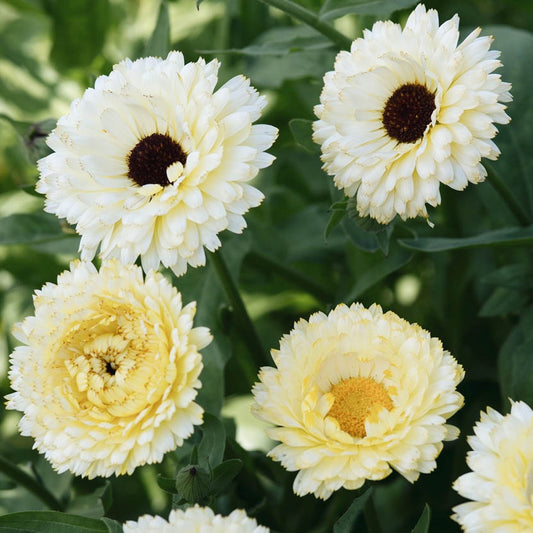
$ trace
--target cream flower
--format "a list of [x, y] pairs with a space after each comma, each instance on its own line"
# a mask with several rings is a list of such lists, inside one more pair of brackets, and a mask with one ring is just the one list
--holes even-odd
[[512, 403], [511, 413], [505, 416], [489, 407], [486, 413], [482, 412], [480, 420], [474, 428], [474, 435], [467, 438], [472, 450], [467, 455], [467, 463], [472, 471], [459, 477], [452, 486], [459, 494], [473, 501], [454, 507], [453, 519], [458, 522], [466, 533], [524, 533], [533, 531], [533, 410], [523, 402]]
[[356, 196], [359, 215], [372, 217], [381, 223], [388, 223], [398, 214], [403, 220], [419, 216], [427, 217], [426, 203], [435, 206], [440, 204], [440, 182], [460, 191], [470, 182], [477, 183], [485, 179], [486, 171], [480, 162], [482, 157], [495, 160], [500, 152], [492, 140], [498, 131], [493, 123], [506, 124], [509, 120], [502, 102], [510, 102], [510, 84], [502, 82], [499, 75], [491, 73], [501, 65], [498, 51], [489, 51], [493, 37], [479, 37], [480, 28], [476, 29], [459, 45], [458, 15], [439, 26], [438, 13], [419, 4], [409, 17], [404, 29], [390, 21], [375, 23], [372, 30], [365, 30], [364, 37], [353, 41], [350, 52], [343, 51], [338, 54], [334, 70], [325, 75], [320, 105], [315, 106], [314, 141], [322, 145], [324, 168], [334, 179], [336, 186], [351, 197]]
[[38, 162], [41, 177], [36, 190], [46, 195], [45, 210], [73, 223], [81, 237], [80, 248], [82, 259], [89, 260], [93, 258], [99, 245], [103, 258], [115, 257], [132, 264], [140, 255], [144, 270], [156, 269], [160, 262], [180, 276], [188, 266], [205, 265], [204, 247], [211, 251], [221, 246], [217, 234], [226, 229], [239, 234], [247, 224], [242, 215], [262, 202], [263, 194], [248, 183], [261, 169], [270, 165], [274, 158], [265, 152], [277, 137], [276, 127], [251, 124], [260, 117], [265, 101], [243, 76], [236, 76], [215, 91], [219, 63], [215, 60], [207, 64], [203, 59], [185, 64], [181, 52], [171, 52], [165, 60], [151, 57], [118, 63], [109, 76], [100, 76], [82, 98], [74, 101], [69, 114], [60, 118], [55, 129], [46, 141], [55, 152]]
[[340, 303], [329, 315], [314, 313], [308, 321], [301, 319], [289, 334], [282, 337], [279, 350], [271, 350], [277, 368], [263, 367], [253, 391], [255, 398], [254, 415], [278, 427], [267, 430], [268, 437], [281, 442], [268, 454], [290, 471], [299, 471], [294, 482], [294, 492], [301, 496], [313, 492], [317, 498], [327, 499], [337, 488], [356, 489], [362, 486], [366, 479], [377, 480], [387, 477], [393, 468], [411, 482], [434, 469], [444, 440], [454, 440], [458, 435], [458, 429], [444, 422], [463, 405], [463, 398], [455, 389], [464, 376], [463, 369], [449, 353], [443, 350], [441, 342], [417, 325], [408, 323], [392, 312], [384, 313], [377, 304], [367, 309], [360, 304], [354, 304], [350, 307]]
[[56, 284], [48, 283], [34, 295], [35, 314], [16, 326], [13, 334], [26, 346], [18, 346], [11, 355], [9, 376], [14, 392], [8, 395], [7, 408], [24, 412], [19, 424], [20, 434], [35, 438], [35, 446], [59, 473], [68, 470], [75, 474], [90, 477], [130, 473], [138, 466], [161, 461], [165, 453], [180, 445], [193, 431], [193, 426], [202, 423], [203, 409], [193, 401], [201, 384], [198, 378], [203, 366], [199, 350], [211, 342], [208, 328], [192, 328], [196, 306], [194, 302], [182, 308], [181, 295], [160, 273], [150, 272], [144, 282], [141, 267], [124, 265], [114, 260], [104, 262], [99, 272], [91, 263], [73, 262], [70, 269], [59, 276]]
[[170, 512], [168, 522], [159, 516], [144, 515], [137, 521], [127, 521], [123, 527], [124, 533], [169, 533], [176, 532], [199, 533], [268, 533], [269, 529], [263, 526], [258, 526], [256, 520], [248, 517], [243, 510], [234, 510], [227, 518], [215, 513], [208, 507], [203, 508], [196, 505], [185, 510], [174, 510]]

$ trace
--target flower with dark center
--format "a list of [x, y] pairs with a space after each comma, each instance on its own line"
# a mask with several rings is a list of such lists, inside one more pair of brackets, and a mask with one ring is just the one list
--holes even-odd
[[504, 103], [511, 101], [510, 84], [502, 82], [499, 75], [492, 72], [502, 65], [498, 62], [499, 52], [490, 50], [492, 37], [479, 37], [480, 29], [476, 29], [459, 45], [459, 20], [456, 16], [440, 25], [437, 12], [418, 5], [409, 17], [404, 28], [390, 21], [378, 22], [352, 43], [351, 50], [339, 52], [334, 70], [326, 74], [319, 104], [315, 107], [314, 140], [321, 145], [323, 169], [334, 178], [335, 185], [350, 197], [355, 197], [359, 216], [371, 216], [382, 224], [388, 223], [398, 214], [403, 220], [419, 216], [428, 218], [427, 205], [436, 206], [440, 203], [440, 184], [459, 190], [485, 179], [486, 171], [481, 162], [482, 158], [496, 159], [500, 151], [491, 139], [498, 133], [494, 123], [506, 124], [509, 120]]
[[166, 59], [152, 57], [118, 63], [108, 76], [99, 76], [94, 88], [87, 89], [82, 98], [73, 103], [69, 114], [61, 117], [46, 142], [54, 152], [39, 161], [40, 178], [36, 190], [46, 195], [45, 210], [74, 224], [81, 237], [80, 248], [82, 260], [92, 260], [99, 247], [102, 258], [115, 257], [126, 263], [134, 263], [139, 257], [146, 273], [162, 264], [181, 276], [189, 266], [205, 265], [205, 250], [215, 251], [221, 244], [218, 234], [225, 230], [240, 234], [246, 226], [244, 214], [261, 203], [264, 195], [249, 183], [261, 169], [270, 165], [275, 158], [266, 152], [277, 137], [277, 129], [268, 125], [256, 124], [266, 103], [244, 76], [236, 76], [217, 89], [218, 61], [185, 63], [181, 52], [171, 52]]

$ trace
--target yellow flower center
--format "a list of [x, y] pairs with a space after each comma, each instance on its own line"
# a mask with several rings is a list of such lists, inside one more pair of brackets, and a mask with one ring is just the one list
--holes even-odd
[[353, 377], [342, 380], [331, 388], [330, 392], [336, 399], [327, 415], [336, 419], [339, 424], [341, 429], [354, 437], [363, 438], [366, 436], [365, 422], [373, 412], [376, 412], [381, 406], [389, 410], [394, 406], [385, 386], [377, 382], [373, 379], [368, 377]]

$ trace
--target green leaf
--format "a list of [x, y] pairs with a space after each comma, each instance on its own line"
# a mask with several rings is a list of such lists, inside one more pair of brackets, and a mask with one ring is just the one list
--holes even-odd
[[319, 15], [320, 19], [324, 20], [338, 18], [350, 13], [354, 13], [368, 15], [372, 15], [383, 18], [387, 17], [395, 11], [409, 7], [416, 4], [417, 0], [325, 0], [320, 10]]
[[178, 494], [178, 491], [176, 487], [176, 478], [171, 478], [165, 477], [158, 473], [156, 480], [159, 487], [166, 492], [173, 494]]
[[412, 258], [414, 254], [398, 247], [394, 247], [390, 254], [384, 258], [376, 258], [376, 263], [358, 276], [354, 285], [348, 295], [344, 300], [348, 304], [356, 300], [366, 291], [393, 272], [397, 271], [409, 262]]
[[520, 245], [529, 245], [533, 244], [533, 226], [524, 227], [516, 227], [504, 228], [480, 234], [475, 236], [462, 238], [428, 238], [400, 239], [398, 242], [407, 248], [424, 252], [437, 252], [457, 249], [501, 245], [515, 246]]
[[110, 9], [109, 0], [78, 0], [74, 1], [52, 0], [45, 0], [45, 6], [53, 21], [53, 42], [51, 54], [51, 59], [59, 69], [66, 69], [74, 67], [81, 67], [86, 68], [100, 52], [104, 44], [109, 26], [110, 20]]
[[429, 529], [431, 514], [430, 508], [428, 504], [425, 504], [425, 506], [421, 516], [412, 532], [413, 533], [428, 533]]
[[122, 524], [116, 521], [106, 517], [102, 517], [102, 522], [104, 522], [107, 527], [108, 533], [123, 533], [123, 529]]
[[91, 518], [73, 515], [52, 511], [32, 511], [15, 513], [0, 516], [0, 532], [4, 531], [12, 533], [24, 532], [53, 533], [90, 533], [95, 532], [108, 533], [108, 529], [105, 523]]
[[512, 289], [505, 287], [496, 287], [496, 288], [482, 306], [479, 312], [479, 316], [487, 317], [492, 316], [503, 316], [512, 313], [518, 314], [523, 307], [529, 301], [529, 295], [522, 290]]
[[212, 494], [216, 495], [222, 492], [239, 473], [243, 466], [243, 462], [239, 459], [230, 459], [218, 465], [213, 471], [213, 476], [211, 486], [211, 490]]
[[216, 417], [208, 413], [204, 413], [204, 421], [200, 429], [204, 435], [198, 447], [198, 455], [199, 463], [207, 467], [214, 468], [220, 464], [224, 455], [226, 435], [223, 423]]
[[533, 288], [533, 271], [532, 266], [528, 263], [516, 263], [518, 264], [506, 265], [492, 272], [481, 279], [481, 282], [490, 285], [504, 287], [510, 289], [517, 289], [521, 290]]
[[0, 219], [0, 244], [29, 244], [40, 243], [64, 237], [67, 236], [63, 232], [59, 221], [55, 216], [42, 212], [27, 214], [14, 214]]
[[335, 523], [333, 529], [333, 533], [351, 533], [357, 520], [364, 508], [368, 500], [372, 495], [373, 489], [370, 488], [361, 495], [354, 499], [354, 500], [348, 509]]
[[320, 153], [320, 148], [312, 139], [312, 121], [303, 119], [293, 119], [289, 121], [289, 126], [296, 143], [311, 153]]
[[510, 398], [516, 401], [520, 400], [524, 401], [530, 405], [533, 405], [533, 359], [531, 355], [533, 352], [533, 307], [529, 307], [526, 311], [522, 312], [519, 323], [512, 330], [502, 347], [499, 354], [499, 369], [501, 390], [503, 398]]
[[69, 505], [66, 511], [72, 514], [94, 518], [102, 518], [106, 512], [110, 507], [112, 503], [112, 489], [111, 484], [108, 480], [103, 486], [99, 487], [90, 494], [82, 495], [77, 496]]
[[161, 0], [161, 2], [155, 27], [144, 49], [144, 56], [153, 56], [166, 57], [170, 49], [170, 25], [168, 9], [168, 5], [166, 0]]

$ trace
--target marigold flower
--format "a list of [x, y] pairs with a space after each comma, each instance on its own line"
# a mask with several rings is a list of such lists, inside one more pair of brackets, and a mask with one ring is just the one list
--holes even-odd
[[470, 533], [494, 532], [503, 533], [523, 533], [533, 531], [533, 410], [523, 402], [513, 402], [510, 413], [504, 416], [488, 406], [486, 413], [482, 412], [480, 420], [474, 427], [475, 435], [467, 437], [472, 450], [467, 455], [467, 463], [472, 471], [461, 476], [455, 482], [453, 487], [459, 494], [472, 501], [461, 504], [453, 508], [455, 514], [451, 517], [462, 526], [463, 531]]
[[455, 389], [464, 376], [463, 369], [449, 353], [443, 350], [441, 342], [417, 325], [409, 323], [391, 312], [384, 313], [377, 304], [367, 309], [360, 304], [349, 306], [340, 303], [329, 315], [314, 313], [308, 321], [301, 319], [290, 333], [282, 337], [279, 350], [271, 350], [276, 368], [263, 367], [253, 391], [255, 402], [253, 413], [276, 427], [267, 430], [268, 437], [281, 442], [268, 454], [290, 471], [299, 471], [294, 482], [294, 493], [302, 496], [312, 492], [317, 498], [326, 499], [339, 488], [358, 489], [367, 480], [382, 480], [394, 469], [411, 482], [417, 480], [420, 473], [430, 473], [436, 466], [436, 459], [442, 448], [442, 441], [458, 438], [458, 428], [445, 423], [463, 404], [463, 397]]
[[144, 515], [137, 521], [127, 521], [123, 527], [124, 533], [169, 533], [176, 532], [201, 533], [268, 533], [270, 529], [258, 525], [255, 519], [249, 518], [243, 510], [235, 510], [226, 517], [216, 514], [208, 507], [203, 508], [196, 505], [185, 510], [172, 510], [167, 521], [158, 516]]
[[23, 412], [19, 425], [21, 434], [35, 438], [35, 446], [59, 473], [69, 470], [75, 474], [90, 477], [130, 473], [138, 466], [161, 461], [165, 453], [180, 445], [193, 431], [193, 426], [202, 423], [203, 409], [193, 401], [201, 384], [198, 378], [203, 365], [199, 350], [210, 343], [211, 335], [206, 327], [192, 328], [196, 307], [195, 301], [182, 308], [181, 295], [160, 273], [150, 272], [143, 281], [142, 269], [133, 265], [125, 266], [113, 259], [103, 263], [99, 273], [91, 263], [76, 261], [58, 277], [57, 284], [48, 283], [34, 295], [35, 314], [15, 326], [14, 335], [25, 345], [17, 347], [11, 355], [9, 376], [14, 392], [8, 395], [7, 408]]
[[506, 124], [510, 120], [502, 103], [511, 101], [510, 84], [502, 82], [499, 75], [492, 72], [500, 66], [499, 51], [491, 50], [492, 37], [479, 37], [480, 28], [473, 30], [459, 46], [459, 19], [457, 15], [440, 25], [437, 12], [419, 4], [409, 17], [404, 28], [390, 21], [378, 22], [360, 38], [353, 41], [350, 52], [341, 50], [336, 59], [334, 70], [325, 75], [320, 105], [315, 106], [314, 140], [322, 146], [323, 167], [348, 197], [356, 197], [360, 216], [369, 216], [386, 225], [398, 214], [403, 220], [419, 216], [428, 217], [426, 205], [440, 205], [440, 183], [461, 191], [470, 183], [483, 182], [487, 173], [480, 161], [482, 157], [495, 160], [500, 152], [492, 139], [498, 131], [494, 123]]
[[206, 264], [204, 247], [212, 252], [220, 246], [219, 233], [226, 229], [239, 234], [247, 224], [242, 215], [262, 202], [263, 194], [248, 183], [261, 169], [270, 165], [274, 157], [264, 152], [274, 143], [278, 129], [268, 125], [254, 125], [266, 103], [244, 76], [236, 76], [215, 91], [219, 61], [186, 63], [181, 52], [171, 52], [166, 59], [148, 57], [133, 62], [128, 59], [118, 64], [108, 76], [100, 76], [81, 98], [73, 102], [69, 114], [61, 117], [46, 142], [55, 152], [39, 161], [40, 178], [36, 190], [46, 195], [45, 210], [73, 223], [81, 237], [80, 248], [82, 260], [92, 260], [99, 245], [103, 258], [114, 257], [131, 264], [140, 256], [144, 270], [156, 269], [160, 262], [181, 276], [188, 267]]

